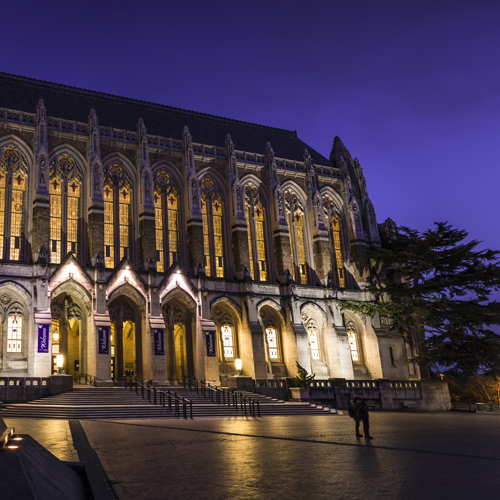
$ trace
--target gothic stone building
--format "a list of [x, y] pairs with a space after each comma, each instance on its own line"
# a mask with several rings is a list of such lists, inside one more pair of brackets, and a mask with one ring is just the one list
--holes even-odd
[[371, 320], [340, 311], [337, 300], [368, 300], [363, 288], [368, 272], [365, 252], [369, 244], [379, 244], [379, 230], [361, 166], [336, 136], [329, 160], [304, 144], [294, 132], [0, 73], [0, 315], [0, 376], [46, 376], [54, 372], [54, 357], [63, 354], [65, 372], [95, 375], [100, 385], [120, 383], [128, 370], [145, 379], [176, 385], [187, 374], [218, 384], [236, 373], [235, 359], [242, 359], [242, 374], [257, 379], [273, 379], [296, 375], [296, 360], [319, 380], [332, 378], [408, 380], [419, 376], [418, 368], [405, 362], [413, 347], [388, 332], [378, 318]]

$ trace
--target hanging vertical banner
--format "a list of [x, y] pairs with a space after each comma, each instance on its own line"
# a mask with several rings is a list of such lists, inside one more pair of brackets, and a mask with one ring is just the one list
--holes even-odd
[[214, 357], [216, 356], [215, 347], [215, 331], [205, 331], [206, 339], [207, 356], [210, 357]]
[[38, 327], [38, 353], [48, 353], [49, 351], [49, 325], [47, 324], [39, 324]]
[[98, 329], [99, 354], [109, 354], [109, 326], [99, 326]]
[[164, 333], [164, 329], [160, 328], [158, 329], [153, 329], [154, 338], [155, 350], [155, 355], [164, 355], [165, 353]]

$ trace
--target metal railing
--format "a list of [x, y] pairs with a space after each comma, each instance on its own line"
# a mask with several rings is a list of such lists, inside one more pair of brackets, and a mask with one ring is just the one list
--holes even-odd
[[451, 410], [459, 411], [480, 412], [496, 412], [500, 411], [500, 404], [480, 403], [468, 403], [452, 401], [451, 404]]
[[73, 376], [73, 380], [78, 383], [92, 386], [96, 386], [97, 377], [92, 375], [87, 374], [78, 372], [75, 372]]
[[168, 389], [154, 386], [151, 381], [145, 381], [136, 377], [129, 376], [125, 376], [125, 388], [129, 387], [131, 392], [135, 389], [136, 394], [141, 396], [144, 399], [148, 399], [149, 403], [162, 406], [170, 412], [174, 412], [177, 417], [181, 416], [187, 420], [189, 412], [189, 418], [193, 419], [193, 406], [192, 401]]
[[184, 388], [188, 388], [191, 390], [195, 390], [198, 395], [202, 395], [205, 399], [209, 399], [214, 403], [221, 405], [233, 406], [236, 411], [241, 411], [245, 414], [249, 414], [253, 416], [261, 416], [259, 400], [246, 395], [241, 392], [230, 389], [222, 388], [214, 386], [207, 382], [197, 380], [197, 379], [191, 376], [184, 376]]

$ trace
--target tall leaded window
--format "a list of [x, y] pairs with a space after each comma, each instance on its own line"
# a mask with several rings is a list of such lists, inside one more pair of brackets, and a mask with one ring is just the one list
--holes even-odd
[[326, 212], [327, 222], [331, 247], [332, 263], [335, 279], [339, 287], [340, 288], [344, 288], [346, 284], [343, 253], [342, 249], [341, 226], [341, 222], [338, 209], [333, 201], [328, 197], [326, 195], [323, 199], [323, 205]]
[[23, 260], [25, 243], [24, 232], [26, 206], [27, 174], [27, 165], [25, 157], [13, 146], [11, 145], [3, 148], [1, 159], [0, 178], [0, 259], [7, 259], [15, 261]]
[[49, 185], [50, 203], [50, 262], [55, 263], [60, 263], [62, 258], [69, 252], [73, 253], [75, 257], [78, 257], [79, 215], [82, 182], [77, 170], [73, 159], [65, 153], [53, 161], [50, 168], [50, 181]]
[[234, 348], [233, 329], [231, 325], [227, 324], [223, 324], [221, 328], [222, 341], [223, 345], [224, 354], [224, 358], [234, 358]]
[[266, 256], [265, 233], [265, 228], [264, 221], [265, 217], [263, 205], [259, 198], [259, 194], [257, 188], [251, 185], [246, 185], [245, 190], [248, 241], [249, 245], [250, 267], [251, 278], [257, 281], [268, 281], [268, 272]]
[[292, 272], [294, 279], [302, 284], [307, 284], [308, 280], [306, 252], [305, 227], [305, 217], [304, 212], [295, 194], [291, 191], [285, 192], [285, 199], [287, 210], [287, 219], [289, 228], [292, 262]]
[[21, 352], [22, 332], [22, 317], [15, 315], [11, 315], [8, 317], [7, 338], [7, 352]]
[[320, 355], [320, 351], [318, 333], [316, 325], [310, 324], [307, 329], [311, 354], [312, 360], [319, 360], [321, 359]]
[[358, 343], [358, 336], [356, 328], [354, 323], [351, 320], [346, 326], [350, 348], [352, 360], [356, 362], [360, 362], [360, 355]]
[[274, 325], [269, 325], [266, 329], [266, 336], [269, 353], [269, 358], [272, 360], [278, 360], [278, 345], [277, 330]]
[[131, 243], [132, 233], [131, 224], [132, 190], [131, 185], [124, 168], [120, 163], [114, 162], [107, 167], [105, 175], [104, 200], [104, 237], [105, 259], [105, 267], [112, 268], [120, 262], [124, 257], [130, 259], [131, 257]]
[[224, 255], [223, 206], [222, 197], [213, 180], [209, 177], [205, 177], [202, 182], [202, 194], [201, 198], [203, 225], [203, 233], [206, 275], [214, 277], [224, 277]]
[[171, 181], [171, 177], [164, 168], [155, 175], [155, 193], [154, 197], [155, 211], [156, 243], [156, 252], [157, 268], [158, 272], [163, 272], [171, 266], [174, 262], [178, 261], [179, 255], [179, 198], [177, 190]]

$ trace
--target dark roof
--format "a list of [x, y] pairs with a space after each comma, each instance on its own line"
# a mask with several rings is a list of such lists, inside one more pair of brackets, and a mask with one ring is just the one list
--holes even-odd
[[231, 119], [133, 99], [33, 79], [0, 72], [0, 107], [34, 113], [39, 100], [43, 98], [48, 116], [87, 123], [90, 110], [95, 108], [100, 126], [136, 131], [139, 118], [143, 118], [148, 134], [180, 139], [185, 125], [189, 127], [193, 142], [224, 147], [227, 133], [230, 133], [236, 150], [264, 154], [266, 143], [270, 142], [277, 157], [299, 161], [303, 161], [303, 154], [306, 146], [314, 162], [320, 164], [328, 164], [328, 160], [298, 138], [296, 132]]

